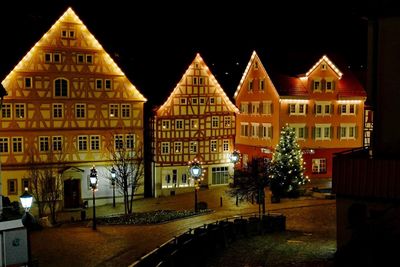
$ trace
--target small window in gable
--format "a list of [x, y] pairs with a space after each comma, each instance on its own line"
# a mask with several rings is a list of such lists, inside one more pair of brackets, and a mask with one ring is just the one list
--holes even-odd
[[93, 56], [91, 55], [86, 55], [86, 63], [91, 64], [93, 63]]
[[215, 104], [215, 98], [214, 97], [210, 97], [210, 104]]
[[96, 89], [99, 90], [103, 89], [103, 80], [101, 79], [96, 79]]
[[192, 98], [192, 104], [197, 105], [198, 103], [198, 98]]
[[257, 71], [258, 67], [258, 62], [256, 60], [254, 64], [254, 69], [256, 69]]
[[105, 90], [111, 90], [112, 88], [112, 84], [111, 79], [105, 79]]
[[61, 61], [61, 54], [59, 53], [54, 53], [53, 55], [53, 59], [54, 63], [60, 63]]
[[187, 101], [186, 98], [180, 98], [180, 104], [185, 105], [186, 105]]
[[45, 62], [47, 63], [51, 63], [52, 61], [52, 54], [50, 53], [45, 53]]
[[326, 64], [324, 63], [322, 64], [321, 65], [321, 70], [326, 70], [327, 68]]
[[62, 30], [61, 33], [61, 37], [63, 38], [67, 38], [68, 37], [68, 33], [67, 30]]
[[197, 85], [197, 77], [193, 77], [193, 85]]
[[203, 105], [205, 104], [205, 98], [204, 97], [200, 97], [199, 100], [200, 104]]
[[28, 89], [32, 88], [32, 77], [25, 77], [24, 80], [24, 87]]
[[77, 63], [81, 63], [80, 64], [84, 63], [84, 55], [82, 54], [78, 54], [77, 57]]
[[73, 30], [69, 30], [69, 38], [75, 38], [75, 31]]

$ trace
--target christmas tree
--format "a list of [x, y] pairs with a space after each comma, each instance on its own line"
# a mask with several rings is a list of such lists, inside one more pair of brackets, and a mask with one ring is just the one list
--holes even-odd
[[304, 174], [304, 164], [301, 150], [297, 142], [295, 130], [287, 125], [282, 128], [279, 144], [276, 147], [272, 159], [270, 173], [270, 186], [273, 196], [280, 198], [282, 196], [298, 196], [299, 192], [299, 187], [310, 180]]

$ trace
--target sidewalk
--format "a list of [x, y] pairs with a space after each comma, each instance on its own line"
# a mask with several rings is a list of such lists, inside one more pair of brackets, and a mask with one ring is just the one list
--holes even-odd
[[[86, 223], [79, 223], [63, 224], [59, 227], [49, 228], [31, 233], [31, 245], [33, 258], [38, 260], [39, 266], [119, 266], [127, 266], [142, 256], [173, 237], [193, 228], [224, 218], [249, 213], [258, 213], [258, 205], [247, 203], [241, 203], [236, 207], [235, 199], [225, 195], [226, 185], [206, 190], [199, 190], [198, 200], [207, 202], [209, 208], [215, 210], [215, 212], [156, 225], [129, 225], [107, 226], [98, 225], [96, 231], [92, 230]], [[134, 212], [165, 209], [194, 209], [194, 193], [188, 193], [179, 195], [154, 199], [142, 199], [134, 202]], [[281, 212], [286, 209], [291, 210], [302, 207], [328, 205], [336, 204], [334, 200], [316, 199], [311, 197], [296, 199], [283, 199], [281, 203], [271, 204], [267, 195], [267, 212]], [[123, 211], [123, 206], [119, 205], [114, 209], [111, 204], [96, 208], [96, 215], [100, 216], [112, 213], [119, 213]], [[88, 208], [87, 215], [91, 217], [92, 208]], [[223, 207], [219, 206], [221, 196], [223, 201]], [[67, 218], [64, 212], [63, 216]]]

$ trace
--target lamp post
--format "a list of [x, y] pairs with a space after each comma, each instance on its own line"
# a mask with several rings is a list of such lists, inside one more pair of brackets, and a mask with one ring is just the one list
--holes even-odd
[[195, 211], [197, 214], [198, 210], [197, 200], [198, 198], [199, 180], [201, 180], [203, 172], [201, 165], [201, 163], [196, 159], [193, 160], [195, 161], [189, 162], [189, 170], [190, 176], [194, 179], [195, 193], [195, 197], [194, 201], [195, 207]]
[[115, 185], [116, 171], [114, 167], [112, 167], [111, 172], [112, 181], [113, 191], [113, 208], [115, 208]]
[[93, 194], [93, 225], [92, 229], [95, 230], [96, 230], [96, 217], [95, 200], [95, 192], [97, 188], [97, 184], [98, 180], [97, 175], [97, 171], [94, 165], [93, 166], [90, 171], [90, 184]]
[[28, 188], [25, 188], [25, 189], [24, 193], [20, 196], [20, 200], [23, 208], [24, 208], [25, 212], [22, 218], [22, 222], [25, 227], [26, 227], [27, 231], [27, 242], [28, 262], [28, 266], [31, 266], [31, 252], [30, 231], [32, 227], [34, 222], [34, 218], [30, 212], [29, 214], [29, 211], [32, 205], [33, 197], [32, 195], [28, 193]]
[[[235, 185], [235, 167], [238, 162], [239, 162], [240, 158], [240, 152], [236, 150], [234, 150], [230, 156], [230, 159], [233, 164], [233, 171], [234, 183], [234, 187]], [[236, 193], [236, 206], [238, 206], [239, 201], [238, 196]]]

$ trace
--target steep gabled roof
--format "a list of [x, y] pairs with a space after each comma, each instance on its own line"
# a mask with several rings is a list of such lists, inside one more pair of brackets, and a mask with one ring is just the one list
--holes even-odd
[[303, 97], [308, 97], [308, 92], [299, 78], [275, 73], [271, 73], [270, 77], [271, 77], [272, 82], [277, 90], [279, 95], [282, 97], [288, 96]]
[[[68, 8], [67, 10], [52, 26], [30, 50], [14, 68], [6, 77], [2, 82], [2, 85], [6, 88], [14, 73], [20, 71], [45, 71], [42, 66], [38, 66], [42, 69], [36, 69], [39, 67], [31, 62], [32, 57], [37, 57], [37, 54], [42, 50], [54, 47], [54, 48], [67, 47], [67, 46], [82, 49], [101, 51], [101, 60], [106, 63], [102, 66], [100, 70], [96, 70], [96, 73], [105, 73], [113, 75], [126, 76], [110, 56], [96, 39], [89, 31], [87, 28], [71, 8]], [[71, 29], [68, 27], [74, 27], [77, 36], [79, 33], [79, 38], [71, 38], [70, 40], [66, 40], [61, 37], [61, 31]], [[146, 98], [138, 91], [134, 85], [130, 83], [131, 86], [127, 87], [132, 89], [136, 98], [141, 101], [146, 101]], [[96, 68], [93, 65], [92, 68]]]
[[162, 110], [172, 105], [172, 101], [175, 96], [180, 94], [180, 86], [187, 86], [187, 76], [193, 73], [195, 68], [195, 64], [198, 64], [198, 68], [209, 77], [209, 86], [215, 87], [217, 94], [221, 96], [228, 110], [236, 113], [240, 111], [237, 108], [230, 100], [206, 64], [198, 52], [195, 58], [190, 65], [166, 101], [157, 111]]
[[323, 55], [319, 60], [319, 61], [314, 64], [314, 65], [306, 74], [307, 77], [319, 66], [324, 62], [327, 63], [330, 68], [335, 72], [338, 77], [338, 79], [342, 79], [341, 78], [343, 74], [333, 63], [326, 55]]

